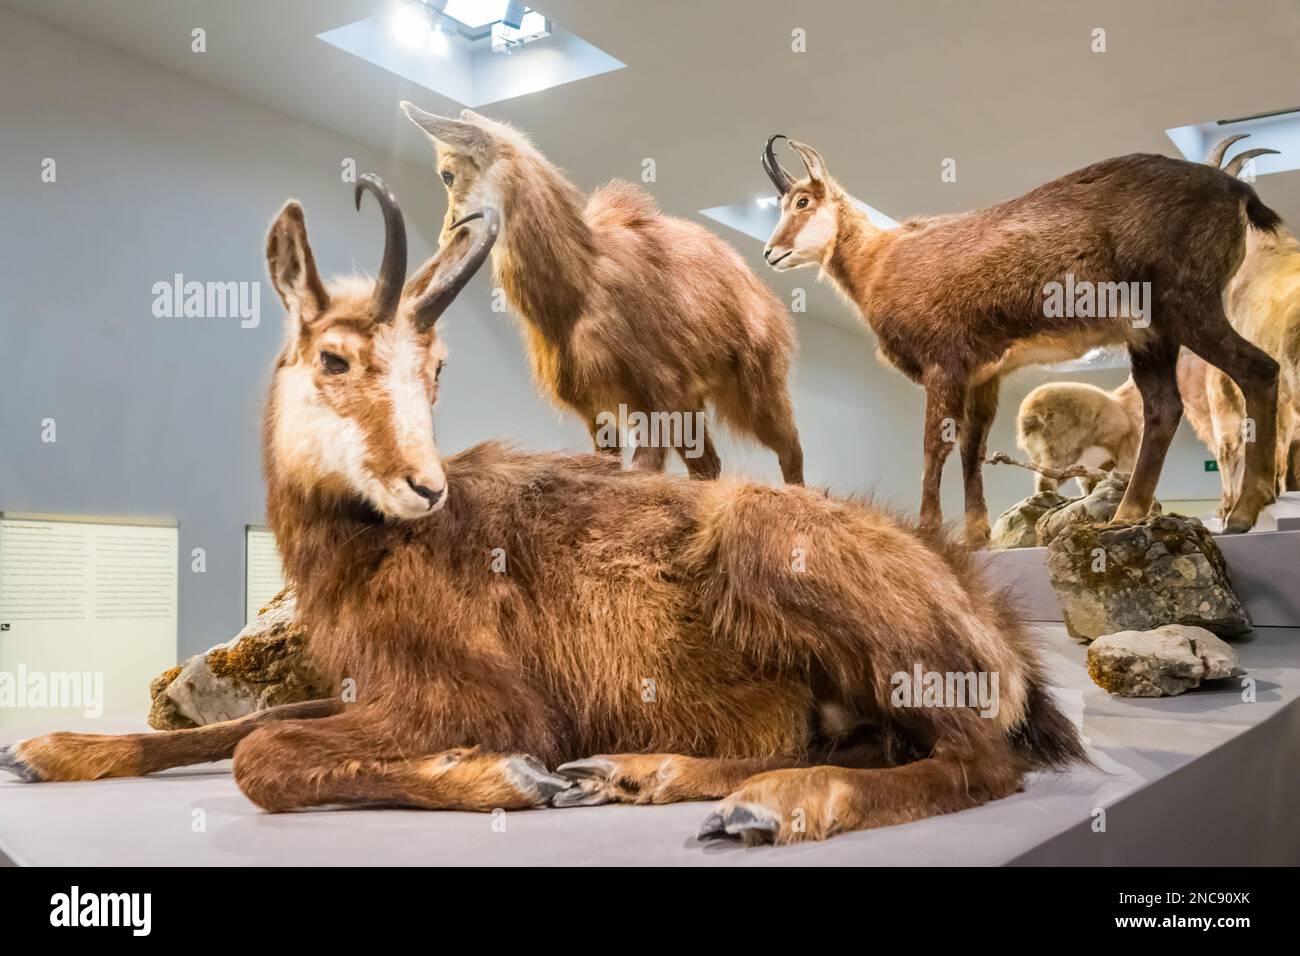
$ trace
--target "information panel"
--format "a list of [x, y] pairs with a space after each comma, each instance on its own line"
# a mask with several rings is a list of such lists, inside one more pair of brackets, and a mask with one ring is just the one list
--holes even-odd
[[273, 533], [266, 526], [246, 526], [245, 581], [245, 623], [255, 618], [259, 610], [273, 599], [285, 585], [282, 563]]
[[178, 528], [175, 522], [152, 522], [99, 517], [0, 513], [0, 725], [42, 725], [55, 717], [127, 717], [143, 722], [150, 706], [148, 688], [152, 679], [177, 663]]

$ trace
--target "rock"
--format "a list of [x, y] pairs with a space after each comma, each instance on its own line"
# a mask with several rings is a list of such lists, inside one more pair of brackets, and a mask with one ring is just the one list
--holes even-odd
[[1225, 560], [1210, 534], [1196, 518], [1159, 515], [1136, 524], [1102, 525], [1087, 523], [1066, 524], [1047, 545], [1047, 571], [1062, 606], [1065, 625], [1072, 636], [1086, 642], [1105, 634], [1128, 630], [1146, 631], [1169, 623], [1200, 626], [1222, 637], [1240, 636], [1251, 629], [1249, 617], [1230, 584]]
[[1232, 648], [1204, 628], [1175, 624], [1144, 631], [1128, 630], [1098, 637], [1088, 648], [1087, 661], [1088, 671], [1094, 682], [1110, 693], [1131, 697], [1175, 696], [1200, 685], [1201, 681], [1225, 678], [1244, 673]]
[[[1109, 476], [1096, 484], [1091, 493], [1081, 498], [1064, 503], [1043, 515], [1037, 523], [1036, 534], [1039, 546], [1047, 546], [1066, 526], [1077, 523], [1106, 523], [1112, 521], [1127, 488], [1128, 476], [1118, 472], [1111, 472]], [[1161, 513], [1160, 504], [1152, 502], [1151, 514], [1157, 515]]]
[[149, 717], [150, 726], [160, 730], [179, 729], [234, 719], [267, 707], [326, 696], [328, 692], [306, 659], [306, 632], [297, 622], [293, 591], [286, 588], [229, 642], [220, 645], [157, 677], [150, 687], [154, 702]]
[[1000, 515], [991, 529], [989, 547], [993, 549], [1012, 549], [1038, 546], [1036, 524], [1043, 514], [1072, 500], [1051, 491], [1042, 491], [1022, 500]]

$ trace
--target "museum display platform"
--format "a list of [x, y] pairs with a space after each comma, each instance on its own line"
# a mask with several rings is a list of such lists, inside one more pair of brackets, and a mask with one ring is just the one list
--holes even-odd
[[[1085, 648], [1069, 639], [1061, 625], [1037, 625], [1058, 698], [1084, 735], [1096, 767], [1031, 777], [1023, 793], [968, 811], [898, 827], [842, 835], [825, 842], [778, 848], [746, 848], [730, 843], [699, 844], [693, 836], [711, 806], [704, 802], [655, 807], [616, 806], [507, 813], [503, 829], [487, 814], [393, 810], [318, 811], [271, 815], [258, 811], [236, 788], [226, 763], [171, 771], [145, 778], [69, 784], [24, 784], [0, 773], [0, 861], [23, 865], [427, 865], [431, 864], [658, 865], [833, 865], [1082, 864], [1207, 865], [1300, 863], [1300, 815], [1294, 813], [1300, 780], [1300, 628], [1263, 627], [1234, 644], [1253, 683], [1255, 702], [1245, 702], [1241, 678], [1209, 683], [1180, 697], [1149, 700], [1113, 698], [1092, 683], [1084, 670]], [[56, 729], [120, 732], [144, 728], [98, 723], [78, 727], [33, 725], [14, 739]], [[205, 828], [195, 833], [198, 809]]]

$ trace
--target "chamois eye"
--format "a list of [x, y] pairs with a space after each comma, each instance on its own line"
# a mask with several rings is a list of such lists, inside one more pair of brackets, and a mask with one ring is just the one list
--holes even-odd
[[439, 381], [440, 377], [445, 365], [445, 361], [439, 361], [435, 371], [435, 382]]
[[807, 197], [802, 197], [797, 200], [796, 204], [796, 208], [801, 209], [805, 209], [808, 205], [809, 201]]
[[454, 181], [454, 174], [449, 170], [444, 170], [441, 174], [442, 180], [447, 186], [451, 186]]
[[349, 370], [349, 364], [345, 359], [333, 353], [321, 350], [320, 355], [322, 365], [325, 371], [330, 374], [340, 374]]

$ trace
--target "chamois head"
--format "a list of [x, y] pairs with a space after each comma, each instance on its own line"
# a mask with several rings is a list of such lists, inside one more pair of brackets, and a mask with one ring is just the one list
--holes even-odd
[[[826, 171], [825, 163], [815, 149], [777, 134], [769, 138], [763, 152], [763, 166], [780, 194], [781, 217], [764, 251], [764, 258], [777, 272], [805, 265], [822, 263], [834, 242], [838, 228], [838, 208], [834, 186]], [[796, 181], [781, 165], [773, 152], [776, 139], [785, 139], [804, 162], [808, 176]]]
[[485, 208], [507, 209], [512, 180], [517, 174], [516, 160], [523, 153], [536, 152], [524, 135], [505, 124], [495, 122], [468, 109], [463, 110], [458, 120], [425, 112], [407, 101], [402, 101], [400, 105], [408, 117], [430, 137], [434, 145], [437, 171], [448, 192], [448, 207], [441, 241], [446, 242], [453, 225], [466, 211]]
[[[434, 329], [435, 322], [486, 258], [500, 227], [495, 209], [469, 214], [444, 232], [449, 237], [437, 254], [408, 280], [405, 225], [396, 200], [378, 176], [361, 176], [356, 189], [357, 209], [366, 190], [378, 199], [385, 221], [385, 248], [378, 276], [372, 284], [354, 277], [326, 284], [320, 279], [308, 240], [301, 205], [288, 201], [269, 231], [266, 248], [269, 275], [287, 310], [287, 340], [276, 366], [267, 431], [269, 463], [277, 477], [303, 491], [344, 499], [362, 499], [383, 516], [414, 519], [434, 512], [447, 500], [446, 479], [433, 436], [432, 408], [446, 351]], [[467, 222], [484, 219], [480, 236], [472, 240]]]

